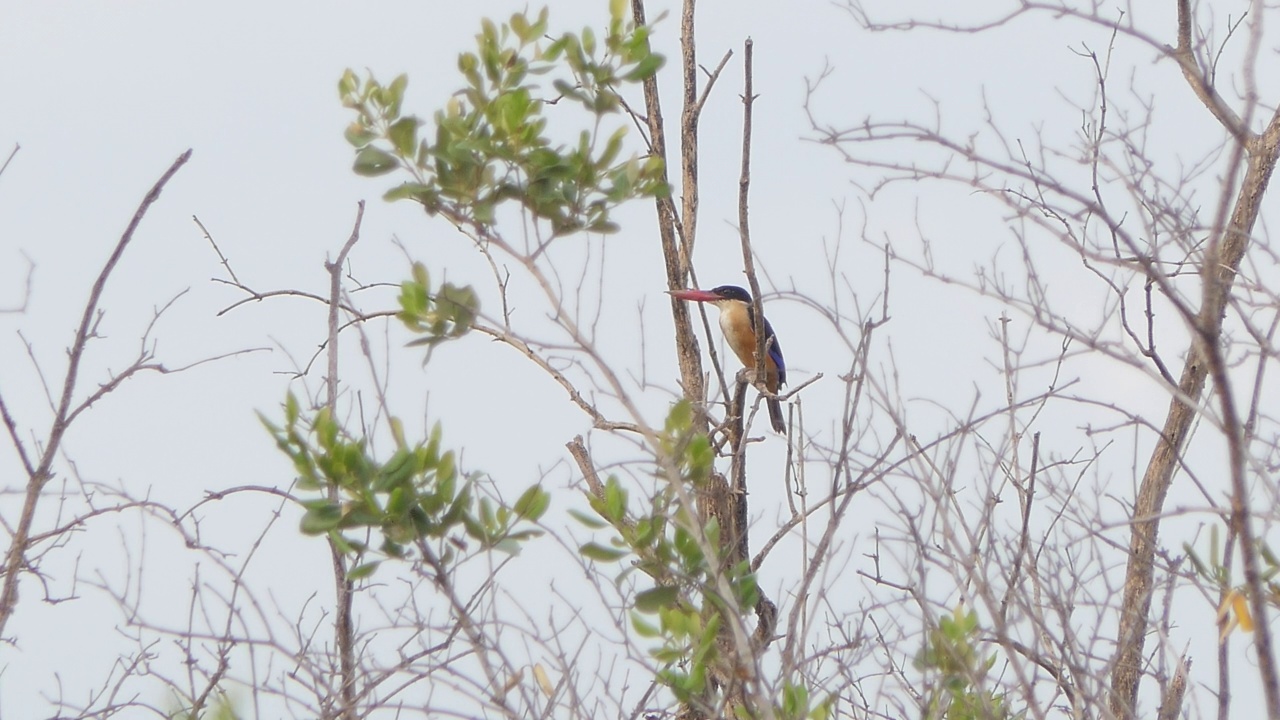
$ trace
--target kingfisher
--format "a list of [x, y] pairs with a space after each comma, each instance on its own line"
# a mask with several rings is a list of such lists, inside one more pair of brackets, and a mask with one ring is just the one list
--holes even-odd
[[[786, 384], [786, 370], [782, 352], [774, 330], [767, 319], [762, 318], [763, 323], [757, 323], [750, 293], [741, 287], [732, 285], [721, 285], [709, 291], [694, 289], [668, 291], [672, 296], [683, 300], [713, 303], [719, 311], [719, 324], [728, 344], [745, 367], [755, 370], [756, 366], [757, 332], [760, 325], [764, 328], [766, 357], [764, 365], [765, 371], [764, 385], [770, 393], [776, 394], [780, 386]], [[775, 397], [767, 397], [767, 405], [772, 427], [777, 433], [786, 433], [786, 427], [780, 401]]]

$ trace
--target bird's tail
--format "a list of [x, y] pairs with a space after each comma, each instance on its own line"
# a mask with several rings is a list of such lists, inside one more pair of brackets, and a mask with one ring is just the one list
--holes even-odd
[[773, 430], [780, 434], [786, 434], [786, 426], [784, 414], [779, 400], [771, 398], [767, 400], [767, 406]]

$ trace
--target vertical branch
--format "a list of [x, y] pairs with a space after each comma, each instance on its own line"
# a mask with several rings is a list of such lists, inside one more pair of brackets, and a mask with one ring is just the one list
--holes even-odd
[[[681, 383], [685, 397], [697, 402], [703, 401], [705, 391], [700, 352], [687, 303], [671, 297], [671, 310], [675, 328], [676, 349]], [[667, 289], [679, 289], [685, 287], [685, 280], [690, 271], [688, 252], [681, 245], [678, 234], [682, 234], [673, 200], [669, 195], [655, 197], [659, 235], [667, 278]], [[665, 131], [656, 75], [646, 78], [643, 82], [646, 110], [646, 121], [654, 154], [664, 160], [664, 180], [671, 187]], [[696, 178], [696, 132], [693, 145], [685, 145], [682, 150], [686, 165], [692, 164], [694, 181]], [[632, 0], [633, 19], [640, 25], [646, 22], [644, 0]], [[693, 0], [688, 0], [686, 11], [691, 27]], [[692, 40], [684, 52], [692, 56]], [[687, 184], [683, 191], [687, 200], [691, 191]], [[686, 67], [694, 63], [691, 57], [683, 61]], [[696, 184], [692, 191], [696, 199]], [[690, 178], [686, 172], [685, 183]]]
[[[1145, 472], [1136, 498], [1123, 605], [1125, 612], [1121, 615], [1118, 648], [1113, 672], [1111, 709], [1119, 717], [1131, 717], [1134, 712], [1150, 604], [1160, 512], [1196, 414], [1222, 331], [1222, 321], [1235, 276], [1245, 251], [1276, 161], [1276, 151], [1280, 133], [1280, 121], [1273, 119], [1266, 133], [1249, 143], [1246, 170], [1231, 218], [1215, 250], [1205, 255], [1203, 303], [1194, 330], [1197, 336], [1182, 373], [1161, 434]], [[1232, 516], [1239, 532], [1249, 524], [1243, 504], [1245, 489], [1242, 464], [1232, 475]], [[1274, 667], [1268, 662], [1263, 668], [1270, 703], [1276, 688]], [[1266, 602], [1254, 602], [1254, 592], [1250, 592], [1252, 609], [1257, 615], [1260, 629], [1265, 623]], [[1247, 556], [1257, 551], [1250, 543], [1252, 535], [1241, 534], [1241, 549]], [[1230, 393], [1224, 373], [1216, 390], [1224, 399]], [[1228, 427], [1229, 441], [1236, 434]], [[1233, 450], [1232, 467], [1237, 467]], [[1246, 580], [1250, 573], [1246, 560]]]
[[1246, 448], [1245, 427], [1235, 403], [1226, 360], [1216, 342], [1213, 346], [1207, 347], [1206, 357], [1222, 413], [1223, 430], [1227, 434], [1231, 485], [1230, 510], [1230, 527], [1240, 540], [1239, 545], [1245, 580], [1245, 589], [1256, 623], [1254, 631], [1258, 666], [1267, 703], [1268, 717], [1280, 718], [1280, 688], [1268, 620], [1268, 595], [1258, 562], [1259, 546], [1251, 526], [1246, 471]]
[[9, 165], [20, 149], [20, 144], [16, 143], [14, 147], [2, 165], [0, 165], [0, 175], [2, 175]]
[[1191, 664], [1191, 660], [1184, 656], [1180, 660], [1169, 688], [1162, 700], [1157, 716], [1157, 720], [1175, 720], [1182, 716], [1182, 705], [1188, 680], [1189, 669]]
[[[88, 340], [93, 336], [99, 314], [99, 305], [106, 285], [143, 219], [168, 182], [191, 157], [193, 151], [187, 150], [175, 160], [144, 197], [123, 234], [94, 282], [72, 345], [68, 350], [68, 368], [64, 379], [61, 397], [48, 434], [43, 444], [38, 464], [29, 471], [22, 510], [15, 525], [10, 546], [5, 556], [3, 568], [3, 585], [0, 589], [0, 637], [16, 607], [19, 574], [26, 566], [26, 553], [31, 542], [31, 530], [42, 489], [52, 476], [52, 465], [61, 448], [61, 442], [75, 415], [72, 408], [74, 392], [80, 373], [80, 366]], [[4, 421], [19, 454], [25, 458], [16, 430], [16, 423], [5, 408]]]
[[699, 198], [698, 177], [698, 127], [700, 108], [698, 101], [695, 24], [694, 20], [696, 0], [684, 0], [681, 18], [681, 71], [683, 83], [681, 124], [682, 200], [682, 254], [686, 269], [690, 268], [696, 235], [697, 215]]
[[[335, 643], [338, 649], [340, 674], [340, 703], [339, 716], [345, 720], [352, 720], [356, 717], [355, 706], [357, 697], [355, 685], [356, 673], [353, 610], [354, 583], [348, 578], [345, 554], [331, 538], [329, 542], [334, 573], [337, 614], [335, 621]], [[357, 215], [351, 235], [340, 251], [336, 260], [324, 263], [330, 277], [328, 320], [328, 343], [326, 389], [326, 405], [332, 418], [337, 417], [339, 316], [342, 268], [350, 251], [358, 240], [365, 206], [363, 199], [358, 204]], [[337, 487], [329, 486], [330, 500], [337, 500]]]
[[[756, 338], [757, 343], [755, 377], [764, 378], [765, 359], [764, 348], [766, 342], [758, 284], [752, 261], [750, 246], [748, 198], [750, 182], [750, 156], [752, 93], [752, 41], [749, 37], [744, 44], [744, 115], [742, 156], [738, 200], [738, 220], [740, 241], [744, 259], [744, 265], [749, 281], [757, 327]], [[735, 487], [740, 505], [738, 513], [743, 523], [741, 545], [742, 559], [749, 558], [749, 545], [747, 539], [746, 520], [748, 516], [745, 459], [746, 452], [744, 419], [746, 414], [745, 384], [739, 379], [735, 393], [735, 404], [738, 409], [737, 417], [734, 421], [737, 432], [737, 438], [731, 437], [735, 471], [734, 475]]]
[[1020, 583], [1022, 566], [1028, 554], [1030, 534], [1029, 526], [1032, 504], [1034, 500], [1039, 459], [1040, 431], [1033, 434], [1031, 466], [1025, 489], [1018, 549], [1015, 556], [1015, 561], [1000, 608], [1001, 622], [1006, 622], [1007, 610], [1013, 594]]
[[742, 157], [739, 184], [738, 218], [740, 241], [745, 272], [747, 276], [752, 298], [753, 310], [759, 330], [756, 334], [756, 357], [755, 378], [765, 378], [766, 356], [766, 335], [763, 331], [763, 313], [760, 289], [754, 266], [749, 227], [749, 195], [753, 100], [753, 41], [749, 38], [744, 41], [744, 69]]
[[1259, 664], [1271, 717], [1280, 716], [1280, 695], [1266, 622], [1266, 609], [1249, 524], [1240, 429], [1230, 396], [1230, 388], [1218, 346], [1222, 333], [1222, 323], [1238, 268], [1246, 252], [1280, 149], [1280, 112], [1273, 116], [1262, 135], [1250, 133], [1245, 122], [1229, 111], [1196, 64], [1190, 49], [1191, 3], [1181, 0], [1177, 4], [1179, 27], [1178, 58], [1190, 87], [1238, 143], [1228, 177], [1233, 177], [1242, 158], [1246, 167], [1227, 223], [1215, 223], [1202, 264], [1202, 304], [1193, 329], [1195, 336], [1161, 433], [1143, 477], [1135, 503], [1129, 556], [1112, 681], [1111, 711], [1119, 717], [1134, 717], [1150, 606], [1159, 518], [1163, 503], [1187, 439], [1210, 371], [1215, 371], [1215, 390], [1222, 403], [1231, 456], [1232, 526], [1240, 535], [1250, 605], [1257, 619]]
[[[731, 632], [740, 618], [728, 618], [721, 632], [720, 647], [733, 661], [719, 666], [732, 670], [732, 676], [718, 679], [727, 689], [726, 702], [736, 714], [766, 712], [770, 701], [759, 692], [758, 653], [771, 642], [776, 624], [776, 607], [762, 592], [756, 604], [757, 626], [750, 645], [735, 643]], [[728, 444], [732, 452], [731, 471], [733, 487], [729, 497], [733, 503], [734, 532], [723, 537], [723, 554], [732, 566], [750, 560], [750, 551], [748, 527], [749, 513], [746, 465], [746, 436], [745, 427], [747, 382], [740, 374], [729, 403]], [[751, 102], [753, 98], [751, 80], [752, 40], [745, 41], [745, 68], [743, 154], [739, 188], [739, 233], [749, 279], [752, 289], [755, 316], [758, 325], [757, 338], [758, 345], [755, 377], [764, 378], [764, 336], [758, 286], [751, 259], [748, 219], [748, 198], [750, 177]], [[746, 608], [736, 608], [741, 614]]]
[[747, 383], [740, 377], [734, 387], [734, 392], [727, 408], [726, 437], [727, 445], [731, 450], [731, 464], [732, 494], [735, 504], [734, 512], [735, 524], [733, 532], [724, 536], [723, 542], [733, 550], [725, 554], [731, 565], [750, 558], [748, 527], [749, 509], [747, 498], [745, 437], [746, 395]]
[[[1229, 720], [1232, 696], [1231, 683], [1230, 648], [1228, 643], [1222, 641], [1220, 636], [1218, 644], [1218, 685], [1216, 691], [1219, 720]], [[1225, 575], [1226, 580], [1219, 585], [1218, 607], [1222, 607], [1233, 590], [1231, 586], [1230, 575], [1231, 559], [1235, 552], [1236, 536], [1234, 526], [1228, 524], [1226, 537], [1222, 549], [1221, 555], [1213, 560], [1228, 569]], [[1226, 618], [1220, 618], [1219, 628], [1226, 628]]]

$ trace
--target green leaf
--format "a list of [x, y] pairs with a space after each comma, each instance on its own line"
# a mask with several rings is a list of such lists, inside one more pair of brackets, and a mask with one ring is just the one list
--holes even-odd
[[690, 470], [693, 480], [698, 481], [705, 479], [714, 462], [715, 452], [707, 436], [699, 434], [690, 441], [687, 452]]
[[679, 434], [687, 430], [691, 426], [693, 414], [693, 405], [687, 400], [681, 400], [672, 406], [666, 419], [664, 429], [669, 434]]
[[413, 262], [411, 271], [414, 282], [418, 283], [425, 288], [429, 288], [430, 286], [428, 270], [424, 264], [420, 262]]
[[708, 544], [712, 547], [720, 547], [720, 525], [718, 519], [713, 515], [705, 525], [703, 532]]
[[605, 504], [606, 518], [615, 523], [621, 521], [625, 512], [627, 500], [625, 492], [615, 478], [611, 477], [606, 484], [605, 491]]
[[364, 546], [360, 543], [355, 543], [351, 541], [336, 530], [332, 530], [328, 533], [328, 537], [341, 554], [347, 555], [356, 553]]
[[788, 683], [784, 686], [783, 695], [783, 712], [785, 717], [800, 717], [808, 710], [808, 691], [804, 686]]
[[471, 499], [469, 488], [464, 488], [453, 501], [446, 512], [441, 518], [442, 527], [447, 528], [467, 518], [466, 512], [470, 509], [471, 503]]
[[352, 145], [357, 148], [363, 148], [378, 138], [378, 134], [370, 129], [360, 122], [353, 122], [348, 126], [344, 132], [344, 138]]
[[1193, 549], [1190, 544], [1183, 542], [1183, 548], [1188, 558], [1192, 563], [1197, 573], [1206, 579], [1211, 580], [1213, 579], [1212, 575]]
[[441, 456], [436, 468], [436, 473], [438, 478], [444, 479], [453, 477], [456, 470], [453, 451], [447, 451]]
[[394, 123], [388, 128], [387, 135], [399, 155], [406, 158], [413, 159], [417, 146], [417, 132], [420, 122], [416, 117], [410, 116], [402, 118]]
[[590, 529], [602, 529], [609, 526], [607, 523], [601, 521], [596, 517], [575, 509], [568, 509], [569, 515]]
[[515, 13], [509, 18], [509, 25], [521, 42], [526, 43], [532, 39], [530, 24], [523, 14]]
[[635, 607], [642, 612], [653, 613], [665, 607], [673, 605], [679, 599], [678, 590], [675, 586], [657, 586], [657, 587], [638, 593], [635, 598]]
[[553, 42], [543, 50], [543, 58], [549, 62], [555, 62], [564, 51], [567, 43], [567, 36]]
[[331, 451], [335, 448], [337, 441], [338, 426], [332, 419], [329, 409], [327, 407], [321, 409], [317, 414], [314, 421], [314, 428], [320, 447], [326, 450]]
[[396, 169], [398, 165], [396, 158], [390, 154], [373, 146], [366, 146], [358, 152], [352, 169], [358, 174], [369, 177], [384, 175]]
[[415, 201], [423, 205], [429, 213], [433, 214], [439, 210], [440, 204], [440, 195], [438, 189], [432, 185], [413, 182], [405, 182], [384, 193], [383, 199], [389, 202], [405, 199]]
[[388, 515], [395, 516], [399, 516], [406, 512], [411, 506], [413, 497], [410, 491], [403, 487], [396, 487], [390, 493], [387, 502], [386, 511]]
[[426, 312], [429, 302], [429, 295], [426, 287], [420, 283], [413, 281], [404, 281], [401, 285], [401, 292], [398, 298], [402, 313], [407, 317], [401, 318], [407, 321], [415, 321]]
[[330, 503], [326, 501], [324, 505], [309, 508], [300, 522], [300, 529], [304, 534], [315, 535], [323, 534], [337, 527], [342, 519], [342, 512], [340, 506], [335, 503]]
[[400, 108], [403, 101], [405, 88], [407, 87], [408, 78], [406, 74], [402, 73], [396, 77], [386, 89], [386, 104], [389, 117], [397, 117], [400, 112]]
[[647, 79], [652, 76], [663, 66], [665, 59], [662, 55], [656, 53], [648, 55], [639, 61], [634, 68], [623, 76], [624, 80], [631, 82], [639, 81]]
[[380, 470], [378, 479], [374, 486], [374, 491], [386, 491], [404, 483], [415, 472], [414, 454], [405, 449], [400, 449], [392, 457]]
[[287, 394], [285, 404], [285, 413], [287, 425], [292, 426], [296, 424], [300, 413], [299, 404], [295, 395], [291, 392]]
[[678, 639], [693, 637], [699, 634], [701, 627], [697, 614], [687, 609], [672, 605], [667, 605], [659, 607], [658, 612], [661, 624], [664, 629]]
[[347, 576], [347, 580], [358, 580], [372, 575], [378, 568], [380, 561], [373, 561], [356, 566], [348, 571]]
[[521, 545], [517, 538], [511, 536], [507, 536], [492, 545], [493, 549], [511, 556], [518, 556], [520, 553]]
[[661, 634], [660, 629], [645, 620], [639, 613], [633, 612], [630, 616], [633, 627], [640, 637], [653, 638], [658, 638]]
[[634, 526], [634, 535], [630, 540], [630, 544], [637, 548], [649, 547], [657, 537], [657, 527], [651, 517], [644, 517], [637, 520]]
[[362, 527], [374, 527], [382, 524], [385, 518], [384, 512], [370, 499], [363, 503], [351, 505], [345, 513], [343, 513], [339, 527], [345, 528]]
[[433, 425], [425, 451], [425, 456], [424, 467], [433, 468], [439, 464], [439, 452], [442, 440], [442, 427], [440, 422], [437, 422]]
[[527, 489], [517, 501], [513, 508], [517, 516], [525, 520], [536, 521], [543, 515], [550, 505], [550, 495], [539, 486], [535, 485]]
[[338, 90], [341, 99], [346, 99], [355, 93], [359, 83], [357, 75], [349, 68], [344, 71], [338, 83]]
[[628, 129], [625, 125], [618, 128], [610, 137], [606, 143], [605, 147], [599, 156], [596, 161], [599, 166], [609, 166], [614, 162], [621, 150]]
[[834, 706], [836, 702], [836, 696], [832, 695], [828, 695], [812, 710], [808, 716], [809, 720], [828, 720], [832, 715]]
[[1266, 563], [1271, 566], [1275, 566], [1280, 565], [1280, 561], [1268, 545], [1263, 543], [1260, 548], [1261, 556]]
[[606, 547], [596, 543], [592, 542], [580, 546], [580, 553], [585, 557], [592, 560], [600, 562], [612, 562], [625, 557], [628, 553], [627, 551]]
[[443, 283], [435, 300], [443, 315], [453, 322], [453, 327], [448, 330], [449, 337], [460, 337], [469, 331], [479, 309], [479, 302], [475, 292], [470, 286], [457, 287], [449, 283]]

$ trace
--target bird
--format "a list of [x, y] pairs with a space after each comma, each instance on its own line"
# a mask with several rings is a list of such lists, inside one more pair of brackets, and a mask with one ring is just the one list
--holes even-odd
[[[709, 290], [690, 289], [667, 291], [674, 297], [682, 300], [713, 303], [719, 311], [719, 324], [728, 344], [745, 367], [752, 369], [756, 368], [757, 329], [761, 324], [764, 328], [766, 357], [764, 385], [770, 393], [776, 394], [780, 386], [786, 384], [786, 371], [782, 351], [775, 332], [767, 319], [757, 324], [751, 296], [744, 288], [732, 285], [722, 285]], [[775, 432], [785, 434], [786, 426], [780, 402], [776, 397], [768, 397], [766, 402], [772, 427]]]

